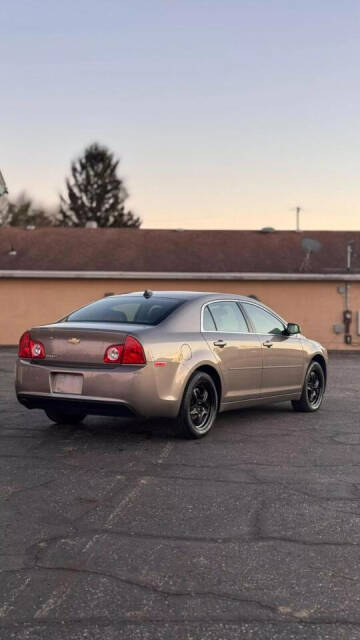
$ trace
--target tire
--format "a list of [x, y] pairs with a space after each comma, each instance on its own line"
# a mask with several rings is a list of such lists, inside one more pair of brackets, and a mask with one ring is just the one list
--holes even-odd
[[325, 377], [324, 370], [318, 362], [314, 361], [310, 363], [310, 364], [306, 373], [301, 396], [299, 400], [293, 400], [292, 402], [293, 410], [301, 412], [313, 412], [318, 410], [322, 404], [325, 388]]
[[64, 413], [57, 411], [46, 411], [45, 412], [48, 418], [55, 423], [60, 424], [77, 424], [83, 421], [87, 414], [78, 414]]
[[212, 378], [205, 372], [200, 371], [195, 373], [190, 379], [185, 390], [177, 420], [179, 428], [183, 436], [187, 438], [200, 438], [206, 435], [213, 426], [217, 416], [219, 399], [216, 387]]

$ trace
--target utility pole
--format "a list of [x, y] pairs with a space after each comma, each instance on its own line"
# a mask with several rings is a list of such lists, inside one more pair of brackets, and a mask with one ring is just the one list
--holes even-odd
[[354, 242], [353, 240], [349, 240], [347, 244], [347, 261], [346, 268], [349, 273], [351, 270], [351, 264], [352, 260], [353, 248], [352, 246]]
[[298, 206], [297, 205], [295, 209], [296, 213], [296, 232], [300, 232], [300, 211], [302, 211], [302, 207]]
[[[345, 339], [345, 344], [352, 344], [351, 326], [352, 318], [352, 311], [350, 308], [350, 284], [347, 280], [345, 283], [345, 309], [343, 313], [343, 317], [345, 330], [344, 341]], [[347, 243], [346, 264], [346, 271], [351, 273], [351, 267], [353, 251], [353, 247], [354, 241], [350, 239]]]

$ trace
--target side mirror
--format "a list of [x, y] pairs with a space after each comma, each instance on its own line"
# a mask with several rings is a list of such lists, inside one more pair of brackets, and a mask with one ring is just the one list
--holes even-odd
[[295, 323], [288, 323], [284, 333], [289, 336], [294, 335], [301, 333], [301, 330], [299, 325]]

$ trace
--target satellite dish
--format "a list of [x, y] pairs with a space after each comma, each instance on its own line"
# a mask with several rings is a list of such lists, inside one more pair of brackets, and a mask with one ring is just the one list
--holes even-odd
[[314, 253], [318, 252], [321, 248], [322, 247], [321, 243], [317, 240], [312, 238], [303, 238], [301, 242], [303, 248], [306, 252], [307, 253]]
[[2, 196], [8, 193], [7, 187], [5, 181], [1, 172], [0, 170], [0, 196]]
[[266, 226], [268, 227], [264, 227], [260, 229], [260, 232], [265, 233], [271, 233], [275, 232], [275, 228], [274, 228], [270, 226]]

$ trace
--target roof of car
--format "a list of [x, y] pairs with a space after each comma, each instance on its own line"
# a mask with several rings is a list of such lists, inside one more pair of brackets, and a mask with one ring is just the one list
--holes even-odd
[[[196, 291], [180, 291], [174, 290], [170, 291], [160, 290], [151, 291], [151, 297], [160, 297], [173, 298], [185, 300], [204, 299], [204, 300], [211, 299], [240, 299], [249, 300], [249, 297], [237, 294], [229, 293], [212, 292]], [[130, 292], [125, 294], [117, 294], [121, 296], [127, 295], [131, 296], [136, 295], [144, 295], [144, 291], [138, 291], [134, 292]]]
[[[148, 297], [162, 297], [182, 299], [195, 299], [205, 295], [204, 292], [187, 291], [183, 291], [171, 290], [172, 291], [164, 290], [157, 290], [155, 291], [151, 290], [151, 295]], [[123, 294], [117, 294], [120, 295], [144, 295], [145, 291], [136, 291]]]

